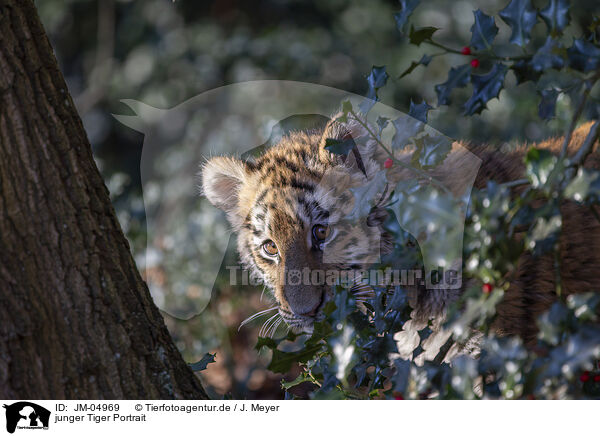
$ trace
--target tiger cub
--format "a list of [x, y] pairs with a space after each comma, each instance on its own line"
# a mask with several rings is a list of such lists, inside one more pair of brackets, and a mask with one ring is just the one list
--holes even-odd
[[[364, 222], [344, 227], [336, 226], [354, 207], [350, 189], [364, 184], [384, 169], [387, 156], [375, 141], [357, 141], [357, 155], [350, 153], [347, 157], [332, 153], [325, 146], [329, 138], [344, 140], [366, 134], [359, 123], [330, 121], [323, 129], [292, 132], [254, 160], [242, 160], [235, 157], [212, 157], [201, 169], [203, 193], [213, 205], [225, 211], [237, 236], [237, 247], [242, 263], [273, 292], [281, 318], [295, 331], [311, 332], [313, 323], [324, 318], [322, 310], [331, 295], [331, 286], [321, 281], [292, 280], [292, 275], [328, 270], [346, 271], [362, 268], [390, 249], [392, 242], [381, 227], [387, 215], [382, 207], [372, 209]], [[497, 307], [496, 329], [499, 334], [518, 335], [529, 345], [534, 344], [536, 333], [536, 317], [555, 301], [555, 263], [553, 255], [534, 257], [525, 253], [515, 266], [516, 272], [504, 297]], [[566, 200], [561, 206], [563, 219], [560, 237], [560, 275], [563, 294], [600, 290], [600, 224], [589, 209]], [[467, 149], [482, 161], [473, 186], [481, 190], [490, 179], [502, 183], [522, 178], [525, 170], [524, 155], [530, 146], [524, 144], [508, 152], [501, 152], [488, 147], [454, 143], [449, 156], [459, 170]], [[459, 297], [461, 289], [425, 291], [416, 289], [409, 290], [415, 325], [429, 319], [442, 320], [448, 306]], [[572, 154], [582, 144], [591, 125], [586, 123], [574, 132], [569, 149]], [[551, 138], [534, 146], [559, 153], [563, 138]], [[460, 170], [437, 174], [450, 187]], [[388, 178], [406, 179], [411, 175], [400, 168], [391, 170]], [[586, 161], [586, 167], [598, 168], [600, 158], [593, 152]], [[382, 192], [380, 204], [390, 199]], [[414, 336], [409, 334], [403, 341], [410, 342]], [[438, 347], [448, 335], [437, 339]]]

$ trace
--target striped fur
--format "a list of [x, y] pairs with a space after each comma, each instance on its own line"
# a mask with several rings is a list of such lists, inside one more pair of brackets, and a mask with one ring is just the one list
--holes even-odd
[[[214, 157], [205, 164], [202, 171], [204, 193], [211, 202], [226, 211], [233, 228], [238, 234], [238, 250], [243, 263], [255, 276], [264, 280], [276, 299], [280, 316], [295, 331], [311, 331], [314, 322], [322, 318], [321, 308], [330, 296], [330, 286], [322, 285], [283, 283], [291, 271], [330, 269], [349, 270], [363, 267], [389, 248], [390, 240], [380, 229], [385, 216], [382, 209], [374, 209], [365, 222], [339, 226], [341, 218], [353, 209], [353, 198], [348, 189], [361, 186], [381, 171], [386, 157], [373, 140], [359, 146], [360, 162], [351, 154], [346, 158], [331, 154], [324, 147], [326, 138], [358, 137], [366, 133], [355, 123], [342, 125], [332, 121], [325, 129], [291, 133], [255, 160], [248, 161], [227, 157]], [[535, 318], [556, 299], [554, 291], [555, 270], [552, 257], [546, 256], [536, 259], [526, 254], [518, 263], [515, 278], [499, 308], [496, 329], [502, 333], [520, 335], [530, 344], [535, 338]], [[566, 201], [563, 207], [563, 223], [560, 271], [565, 294], [600, 289], [600, 282], [595, 269], [600, 266], [600, 226], [589, 210]], [[455, 144], [449, 159], [454, 159], [458, 169], [466, 147], [484, 161], [475, 183], [478, 189], [491, 179], [501, 182], [522, 178], [524, 169], [523, 157], [527, 147], [523, 146], [509, 153], [503, 153], [484, 147]], [[446, 307], [458, 294], [440, 292], [413, 298], [414, 309], [426, 317], [442, 316]], [[313, 238], [312, 229], [317, 224], [332, 226], [336, 234], [321, 243]], [[575, 132], [570, 150], [577, 150], [590, 126], [586, 124]], [[269, 239], [277, 245], [278, 255], [273, 257], [264, 252], [262, 244]], [[537, 145], [556, 152], [563, 138], [555, 138]], [[447, 186], [452, 187], [454, 174], [436, 174]], [[400, 169], [390, 172], [389, 178], [403, 178], [411, 176]], [[586, 161], [586, 166], [598, 167], [599, 157], [595, 153]]]

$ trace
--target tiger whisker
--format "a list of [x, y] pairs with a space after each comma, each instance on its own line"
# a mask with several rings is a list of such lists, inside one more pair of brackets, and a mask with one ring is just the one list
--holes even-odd
[[265, 328], [264, 335], [266, 337], [270, 337], [270, 333], [272, 328], [277, 322], [279, 319], [280, 318], [276, 317], [269, 323], [267, 328]]
[[279, 314], [280, 313], [276, 313], [276, 314], [272, 316], [268, 319], [264, 323], [259, 331], [259, 336], [261, 337], [265, 337], [264, 335], [272, 322], [274, 322], [274, 321]]
[[276, 323], [273, 324], [273, 326], [268, 334], [268, 337], [272, 338], [277, 330], [277, 329], [283, 320], [283, 318], [279, 318]]
[[259, 302], [260, 301], [262, 302], [263, 297], [266, 290], [266, 285], [263, 285], [263, 287], [260, 298]]
[[267, 309], [258, 312], [245, 319], [240, 325], [238, 328], [238, 331], [244, 326], [250, 322], [264, 314], [272, 311], [278, 308], [276, 307], [278, 306], [274, 306]]
[[263, 334], [270, 321], [275, 318], [276, 315], [272, 315], [274, 316], [269, 317], [262, 325], [258, 333], [259, 337], [264, 337], [264, 334]]
[[270, 337], [272, 338], [278, 325], [281, 318], [282, 317], [280, 317], [271, 322], [269, 329], [265, 332], [266, 337]]

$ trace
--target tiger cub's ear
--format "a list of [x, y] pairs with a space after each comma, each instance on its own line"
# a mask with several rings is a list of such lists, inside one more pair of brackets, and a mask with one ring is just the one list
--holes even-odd
[[226, 212], [232, 224], [236, 226], [242, 218], [240, 218], [241, 213], [240, 209], [239, 200], [240, 191], [247, 181], [249, 177], [249, 172], [246, 163], [238, 159], [229, 157], [215, 157], [208, 160], [201, 168], [202, 192], [212, 204]]

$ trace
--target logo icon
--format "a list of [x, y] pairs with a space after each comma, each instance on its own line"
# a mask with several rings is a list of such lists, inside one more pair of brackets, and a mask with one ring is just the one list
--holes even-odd
[[6, 428], [9, 433], [14, 433], [17, 428], [22, 429], [48, 429], [50, 415], [50, 411], [43, 407], [31, 402], [22, 401], [7, 405], [2, 405], [6, 410]]

